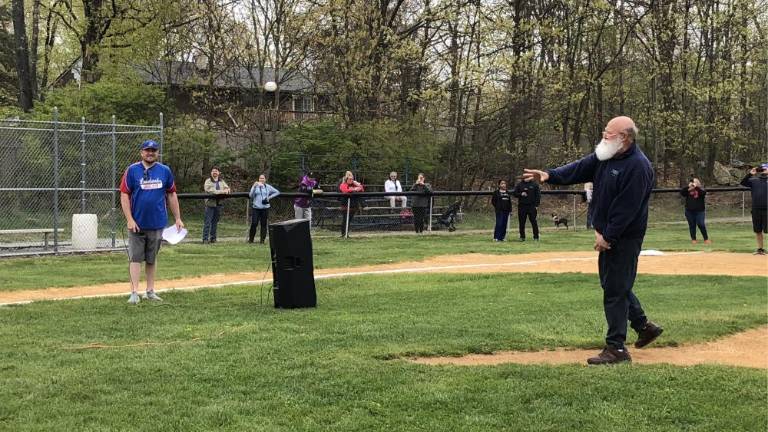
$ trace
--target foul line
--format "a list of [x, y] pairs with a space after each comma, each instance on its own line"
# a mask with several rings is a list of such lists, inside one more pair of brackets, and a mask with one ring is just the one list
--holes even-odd
[[[558, 258], [502, 263], [463, 264], [423, 267], [415, 267], [394, 269], [359, 271], [336, 273], [314, 276], [315, 280], [367, 275], [391, 274], [432, 271], [490, 267], [535, 265], [545, 263], [585, 261], [594, 261], [598, 259], [594, 257], [568, 258]], [[229, 282], [214, 284], [198, 285], [161, 289], [156, 289], [157, 293], [176, 291], [189, 291], [208, 288], [219, 288], [233, 286], [272, 283], [272, 277], [263, 279]], [[131, 293], [127, 292], [64, 297], [36, 300], [28, 300], [5, 303], [0, 303], [0, 307], [5, 306], [30, 304], [37, 301], [57, 301], [123, 296]], [[700, 251], [687, 252], [667, 253], [664, 256], [677, 255], [689, 255], [703, 253]]]

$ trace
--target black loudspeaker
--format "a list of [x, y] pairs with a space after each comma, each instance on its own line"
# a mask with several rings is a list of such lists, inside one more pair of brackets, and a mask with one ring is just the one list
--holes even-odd
[[316, 292], [314, 280], [312, 246], [310, 232], [310, 222], [306, 219], [294, 219], [269, 225], [269, 236], [272, 260], [274, 304], [276, 308], [293, 308], [316, 307]]

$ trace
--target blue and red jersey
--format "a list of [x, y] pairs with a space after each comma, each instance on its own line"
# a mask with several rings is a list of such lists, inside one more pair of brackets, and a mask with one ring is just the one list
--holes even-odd
[[166, 194], [176, 192], [174, 177], [169, 167], [160, 163], [156, 163], [149, 168], [145, 168], [141, 161], [129, 166], [123, 175], [119, 191], [130, 195], [131, 213], [139, 228], [144, 230], [164, 229], [168, 221], [166, 205]]

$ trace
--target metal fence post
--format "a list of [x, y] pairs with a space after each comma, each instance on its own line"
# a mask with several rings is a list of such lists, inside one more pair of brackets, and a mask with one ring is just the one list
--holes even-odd
[[429, 216], [428, 223], [428, 231], [431, 232], [432, 230], [432, 225], [433, 205], [433, 196], [430, 196]]
[[351, 203], [351, 198], [347, 198], [346, 218], [345, 219], [345, 233], [344, 237], [347, 238], [349, 237], [350, 215]]
[[117, 197], [116, 190], [116, 178], [117, 174], [116, 159], [116, 119], [115, 115], [112, 115], [112, 181], [112, 209], [111, 213], [112, 215], [111, 238], [111, 247], [116, 247], [116, 225], [117, 221], [116, 206], [117, 206], [116, 201]]
[[576, 195], [573, 195], [573, 222], [574, 230], [576, 230], [578, 225], [576, 219], [576, 212], [577, 200]]
[[53, 132], [54, 148], [53, 162], [54, 178], [53, 216], [53, 230], [54, 254], [58, 254], [58, 234], [59, 212], [59, 151], [58, 128], [58, 108], [54, 106], [53, 115], [53, 124], [54, 128]]
[[159, 128], [160, 126], [159, 134], [160, 136], [158, 161], [161, 163], [163, 162], [163, 158], [164, 136], [164, 117], [162, 112], [160, 112], [159, 115]]
[[745, 218], [745, 193], [743, 190], [742, 193], [741, 207], [742, 213], [742, 218]]
[[81, 199], [80, 212], [81, 214], [85, 213], [86, 201], [85, 195], [86, 179], [85, 177], [86, 175], [85, 144], [86, 140], [85, 118], [84, 115], [81, 119], [81, 137], [80, 141], [81, 147], [80, 163], [81, 167], [81, 178], [80, 182], [81, 190]]

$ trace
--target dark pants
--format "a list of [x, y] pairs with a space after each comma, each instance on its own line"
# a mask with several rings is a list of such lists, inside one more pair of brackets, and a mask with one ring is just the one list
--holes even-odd
[[645, 325], [647, 319], [639, 301], [632, 291], [637, 271], [638, 258], [642, 244], [642, 239], [621, 239], [612, 244], [610, 250], [599, 253], [599, 272], [600, 280], [604, 293], [603, 302], [605, 315], [608, 326], [606, 338], [606, 344], [619, 348], [623, 348], [627, 332], [627, 321], [629, 320], [632, 328], [638, 331]]
[[426, 217], [427, 211], [427, 207], [412, 207], [413, 216], [414, 220], [414, 227], [416, 233], [420, 233], [424, 231]]
[[708, 240], [708, 236], [705, 224], [705, 211], [693, 211], [686, 209], [685, 214], [689, 227], [690, 236], [692, 240], [696, 240], [696, 231], [697, 225], [701, 232], [704, 240]]
[[499, 240], [504, 240], [506, 235], [509, 216], [509, 212], [504, 211], [494, 213], [496, 214], [496, 219], [494, 231], [494, 239]]
[[347, 225], [349, 224], [351, 228], [351, 222], [357, 210], [357, 206], [352, 206], [349, 210], [348, 221], [347, 218], [347, 209], [342, 207], [342, 217], [341, 232], [341, 236], [345, 237], [347, 234]]
[[592, 206], [588, 205], [587, 209], [586, 218], [586, 228], [589, 229], [593, 229], [592, 220], [592, 213], [593, 215]]
[[221, 213], [221, 206], [211, 207], [206, 206], [205, 210], [203, 232], [203, 241], [208, 241], [215, 242], [217, 239], [217, 226], [220, 219]]
[[537, 208], [531, 205], [531, 206], [522, 205], [518, 207], [518, 211], [519, 231], [521, 239], [525, 239], [525, 229], [526, 219], [530, 220], [533, 232], [533, 239], [539, 239], [539, 230], [537, 220]]
[[269, 209], [260, 209], [252, 208], [250, 229], [248, 241], [253, 243], [257, 228], [257, 225], [260, 225], [261, 229], [260, 234], [260, 242], [264, 242], [267, 235], [267, 222]]

